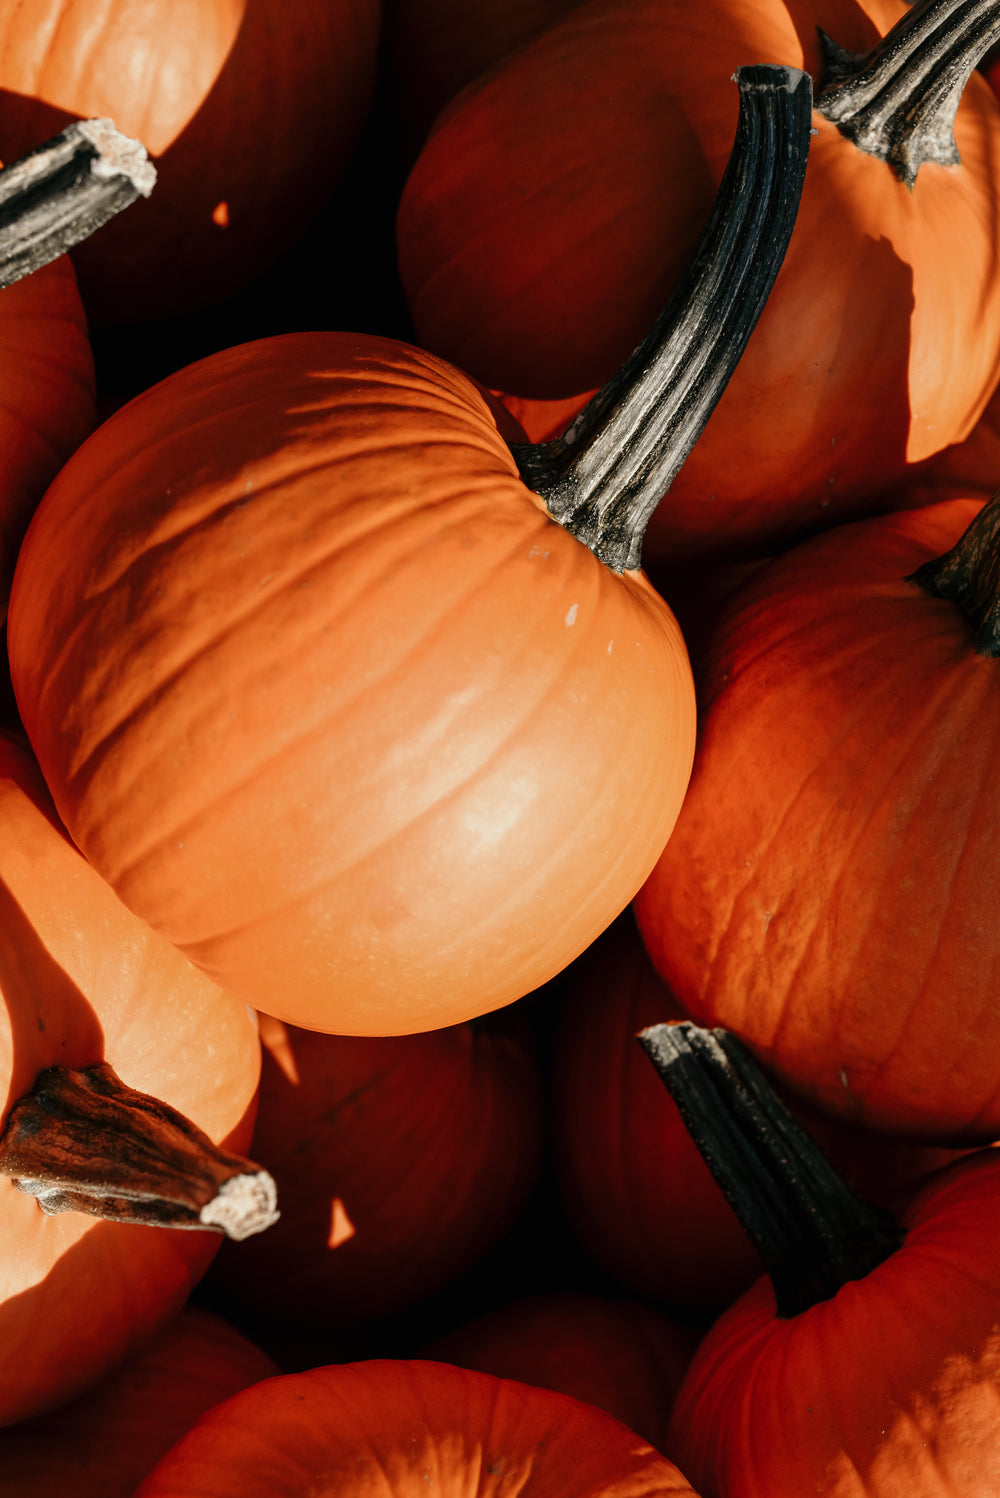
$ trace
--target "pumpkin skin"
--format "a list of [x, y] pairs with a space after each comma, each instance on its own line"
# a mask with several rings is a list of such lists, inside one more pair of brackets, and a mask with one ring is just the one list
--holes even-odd
[[385, 1316], [442, 1288], [487, 1251], [510, 1226], [525, 1201], [540, 1165], [542, 1129], [540, 1079], [526, 1046], [495, 1029], [469, 1024], [403, 1037], [342, 1037], [295, 1029], [262, 1014], [260, 1018], [263, 1063], [253, 1150], [275, 1178], [281, 1207], [280, 1221], [255, 1239], [231, 1245], [250, 1253], [220, 1251], [209, 1276], [212, 1287], [256, 1316], [288, 1326], [351, 1325]]
[[166, 315], [216, 302], [256, 275], [299, 236], [346, 165], [371, 101], [380, 10], [375, 0], [212, 0], [38, 0], [29, 6], [6, 0], [0, 7], [0, 151], [11, 160], [46, 140], [74, 118], [105, 116], [146, 146], [158, 171], [156, 192], [73, 252], [90, 320], [116, 322]]
[[935, 1174], [915, 1197], [902, 1222], [908, 1233], [900, 1249], [862, 1279], [846, 1283], [836, 1295], [791, 1318], [776, 1317], [771, 1284], [765, 1277], [720, 1318], [699, 1347], [675, 1403], [670, 1433], [671, 1451], [703, 1491], [738, 1498], [798, 1498], [809, 1492], [836, 1498], [992, 1498], [1000, 1483], [1000, 1287], [995, 1246], [1000, 1223], [1000, 1160], [995, 1151], [981, 1151]]
[[52, 477], [93, 428], [95, 413], [95, 372], [86, 321], [71, 263], [65, 256], [0, 291], [0, 452], [3, 456], [3, 476], [0, 482], [0, 622], [4, 617], [17, 551], [33, 512]]
[[[81, 1068], [107, 1059], [127, 1085], [163, 1098], [213, 1138], [238, 1150], [249, 1144], [259, 1069], [259, 1043], [254, 1016], [234, 996], [222, 993], [124, 908], [58, 827], [36, 768], [24, 750], [0, 735], [0, 1129], [13, 1103], [28, 1091], [40, 1070], [53, 1064]], [[73, 1399], [140, 1348], [175, 1316], [218, 1249], [220, 1235], [105, 1222], [75, 1211], [48, 1216], [7, 1177], [1, 1177], [0, 1202], [5, 1247], [0, 1272], [0, 1425], [16, 1421]]]
[[641, 572], [613, 574], [547, 514], [522, 482], [487, 406], [471, 383], [440, 360], [392, 340], [331, 333], [267, 339], [208, 358], [156, 386], [107, 421], [52, 484], [20, 555], [9, 619], [11, 673], [21, 716], [61, 815], [78, 845], [129, 907], [218, 982], [284, 1022], [339, 1034], [396, 1035], [458, 1023], [524, 996], [560, 971], [628, 902], [650, 870], [676, 819], [693, 755], [694, 701], [688, 656], [672, 613]]
[[688, 798], [671, 842], [634, 904], [638, 923], [654, 963], [693, 1018], [734, 1030], [777, 1078], [822, 1110], [891, 1133], [952, 1144], [989, 1142], [1000, 1125], [999, 1021], [993, 997], [1000, 972], [993, 908], [1000, 810], [993, 792], [998, 692], [994, 661], [975, 652], [971, 627], [955, 606], [929, 596], [904, 578], [951, 547], [982, 506], [957, 499], [848, 526], [799, 546], [756, 573], [722, 615], [701, 672], [702, 710], [698, 756]]
[[[610, 1275], [634, 1292], [686, 1314], [718, 1315], [752, 1284], [763, 1271], [763, 1263], [691, 1139], [678, 1110], [634, 1037], [645, 1027], [687, 1017], [673, 993], [654, 970], [629, 912], [613, 925], [566, 974], [553, 1063], [553, 1129], [562, 1199], [581, 1243]], [[790, 1105], [811, 1136], [863, 1198], [891, 1208], [913, 1180], [954, 1158], [954, 1154], [859, 1130], [798, 1104]]]
[[[706, 6], [648, 0], [590, 0], [463, 96], [425, 145], [402, 195], [397, 225], [401, 276], [419, 341], [501, 393], [534, 441], [558, 432], [638, 341], [685, 265], [725, 164], [734, 110], [729, 81], [735, 67], [764, 59], [821, 74], [817, 24], [847, 49], [864, 51], [905, 11], [892, 0], [746, 5], [717, 0]], [[801, 209], [780, 274], [743, 358], [689, 459], [652, 517], [646, 536], [646, 561], [767, 551], [814, 530], [878, 509], [877, 496], [907, 468], [968, 434], [998, 379], [1000, 299], [993, 263], [1000, 205], [991, 166], [1000, 140], [1000, 111], [984, 78], [971, 78], [955, 122], [963, 166], [923, 165], [912, 191], [817, 115]]]
[[385, 1360], [326, 1367], [263, 1382], [212, 1410], [160, 1463], [137, 1490], [135, 1498], [213, 1498], [241, 1494], [248, 1498], [301, 1498], [320, 1492], [354, 1495], [378, 1491], [399, 1496], [425, 1493], [429, 1485], [444, 1498], [515, 1490], [529, 1498], [573, 1492], [595, 1498], [691, 1497], [692, 1491], [675, 1466], [607, 1414], [563, 1395], [433, 1362]]
[[205, 1411], [249, 1385], [279, 1373], [275, 1362], [219, 1317], [201, 1308], [187, 1307], [155, 1341], [141, 1351], [89, 1393], [58, 1410], [0, 1431], [0, 1498], [130, 1498], [137, 1484]]
[[458, 1326], [434, 1340], [423, 1350], [424, 1357], [561, 1392], [606, 1411], [666, 1454], [667, 1430], [672, 1403], [702, 1333], [667, 1317], [653, 1307], [636, 1301], [582, 1293], [552, 1293], [515, 1299]]

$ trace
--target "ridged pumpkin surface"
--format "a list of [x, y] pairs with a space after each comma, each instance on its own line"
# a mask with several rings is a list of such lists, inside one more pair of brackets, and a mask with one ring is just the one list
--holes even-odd
[[283, 1021], [336, 1033], [387, 1034], [442, 1027], [518, 998], [560, 971], [626, 905], [653, 865], [676, 819], [693, 756], [694, 694], [685, 647], [672, 614], [641, 573], [615, 575], [547, 515], [522, 482], [486, 405], [470, 382], [440, 361], [391, 340], [321, 333], [260, 341], [201, 361], [138, 398], [102, 427], [50, 489], [21, 556], [10, 615], [10, 664], [20, 710], [59, 809], [78, 844], [126, 903], [217, 980]]
[[948, 1142], [987, 1142], [1000, 1135], [1000, 942], [995, 914], [1000, 826], [996, 771], [1000, 740], [1000, 663], [975, 651], [971, 627], [954, 603], [930, 597], [906, 577], [953, 546], [981, 505], [958, 500], [843, 527], [794, 549], [757, 573], [721, 619], [703, 674], [699, 748], [689, 793], [674, 835], [635, 904], [639, 925], [654, 962], [694, 1018], [734, 1030], [795, 1092], [844, 1117], [909, 1136]]

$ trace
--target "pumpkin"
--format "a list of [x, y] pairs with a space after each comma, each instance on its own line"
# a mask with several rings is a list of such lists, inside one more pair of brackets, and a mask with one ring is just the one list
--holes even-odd
[[[499, 391], [534, 441], [560, 430], [635, 343], [685, 264], [726, 159], [733, 110], [728, 81], [736, 65], [763, 59], [833, 76], [819, 92], [808, 178], [792, 244], [758, 328], [705, 432], [647, 528], [646, 561], [767, 551], [834, 522], [872, 512], [883, 489], [912, 465], [968, 434], [1000, 374], [1000, 286], [993, 271], [1000, 213], [994, 166], [1000, 141], [1000, 108], [982, 76], [970, 78], [953, 124], [962, 164], [942, 165], [951, 126], [945, 110], [934, 122], [916, 180], [899, 181], [889, 163], [858, 148], [827, 115], [859, 90], [845, 82], [837, 49], [822, 53], [818, 26], [841, 47], [866, 55], [897, 20], [905, 33], [885, 48], [878, 66], [902, 76], [882, 83], [904, 116], [927, 126], [922, 65], [905, 71], [912, 48], [942, 46], [952, 68], [945, 93], [953, 110], [962, 78], [990, 40], [965, 6], [906, 7], [895, 0], [786, 0], [749, 7], [737, 0], [712, 0], [694, 7], [680, 0], [589, 0], [464, 94], [428, 140], [405, 186], [397, 220], [400, 272], [419, 341]], [[979, 34], [955, 40], [941, 9]], [[888, 132], [905, 152], [907, 132]]]
[[[564, 444], [512, 453], [476, 387], [444, 361], [397, 341], [349, 334], [286, 335], [224, 351], [177, 373], [115, 413], [51, 485], [20, 554], [9, 618], [10, 665], [20, 713], [60, 812], [77, 844], [127, 905], [217, 981], [283, 1022], [339, 1034], [390, 1035], [444, 1027], [507, 1004], [549, 981], [622, 910], [647, 875], [675, 823], [693, 755], [694, 693], [685, 646], [671, 611], [640, 570], [642, 529], [667, 465], [682, 462], [769, 288], [792, 226], [808, 144], [809, 80], [765, 67], [742, 77], [743, 123], [727, 180], [686, 291]], [[774, 205], [771, 219], [757, 220], [757, 201]]]
[[[582, 1244], [619, 1284], [681, 1314], [717, 1315], [761, 1275], [761, 1261], [691, 1139], [674, 1103], [632, 1037], [647, 1026], [688, 1017], [654, 969], [628, 912], [566, 972], [554, 1046], [552, 1116], [560, 1189], [569, 1218]], [[796, 1102], [792, 1111], [855, 1189], [877, 1204], [890, 1206], [913, 1180], [955, 1157], [953, 1152], [922, 1147], [833, 1120]]]
[[979, 625], [995, 604], [996, 507], [957, 499], [840, 528], [802, 545], [757, 572], [721, 616], [702, 670], [703, 698], [698, 755], [690, 792], [673, 838], [636, 901], [637, 920], [653, 960], [691, 1016], [732, 1028], [793, 1091], [828, 1112], [902, 1135], [957, 1144], [990, 1141], [1000, 1125], [997, 1013], [992, 999], [1000, 957], [992, 915], [1000, 805], [993, 793], [993, 719], [996, 711], [995, 646]]
[[297, 1029], [260, 1015], [263, 1062], [253, 1151], [275, 1179], [282, 1210], [279, 1222], [252, 1240], [224, 1245], [209, 1274], [212, 1290], [247, 1314], [285, 1327], [353, 1326], [396, 1311], [446, 1286], [501, 1238], [523, 1205], [540, 1164], [542, 1128], [540, 1082], [528, 1047], [496, 1026], [479, 1022], [403, 1037], [344, 1037]]
[[995, 1246], [1000, 1223], [1000, 1158], [996, 1150], [980, 1150], [932, 1174], [917, 1188], [898, 1225], [871, 1210], [836, 1178], [806, 1135], [774, 1103], [758, 1070], [726, 1031], [656, 1025], [642, 1037], [718, 1174], [768, 1258], [770, 1272], [721, 1316], [700, 1344], [677, 1395], [668, 1438], [671, 1452], [702, 1491], [734, 1498], [798, 1498], [807, 1493], [856, 1498], [992, 1498], [1000, 1482], [1000, 1283]]
[[170, 315], [219, 300], [260, 272], [302, 233], [316, 208], [344, 170], [371, 102], [379, 17], [377, 0], [107, 0], [39, 0], [27, 8], [16, 0], [0, 4], [0, 152], [9, 160], [39, 144], [73, 118], [109, 116], [123, 132], [144, 141], [160, 175], [156, 193], [79, 248], [74, 257], [91, 322], [115, 322]]
[[[5, 1247], [0, 1272], [0, 1425], [34, 1415], [81, 1394], [159, 1332], [181, 1307], [222, 1241], [215, 1230], [184, 1231], [100, 1218], [80, 1210], [42, 1211], [37, 1200], [16, 1187], [23, 1173], [9, 1170], [11, 1131], [34, 1095], [35, 1079], [82, 1072], [98, 1087], [105, 1074], [91, 1069], [110, 1065], [128, 1087], [161, 1099], [216, 1142], [238, 1152], [249, 1144], [259, 1070], [259, 1044], [254, 1016], [234, 996], [222, 992], [126, 910], [76, 850], [58, 824], [37, 769], [24, 749], [0, 735], [0, 1197]], [[54, 1118], [29, 1123], [30, 1137], [18, 1147], [29, 1167], [52, 1135]], [[98, 1179], [94, 1189], [129, 1192], [137, 1181], [137, 1153], [111, 1178]], [[85, 1124], [83, 1166], [100, 1160], [105, 1136]], [[73, 1180], [62, 1176], [61, 1189], [73, 1191]]]
[[232, 1493], [247, 1498], [300, 1498], [324, 1490], [348, 1496], [376, 1490], [400, 1498], [432, 1489], [443, 1498], [509, 1490], [512, 1485], [527, 1498], [570, 1490], [598, 1498], [691, 1497], [692, 1491], [675, 1466], [610, 1416], [564, 1395], [429, 1361], [376, 1360], [315, 1369], [264, 1381], [211, 1410], [162, 1460], [136, 1491], [136, 1498], [221, 1498]]
[[130, 1498], [136, 1486], [168, 1449], [211, 1407], [249, 1385], [280, 1372], [274, 1362], [216, 1314], [190, 1305], [151, 1343], [89, 1393], [58, 1410], [0, 1430], [0, 1498]]
[[700, 1338], [700, 1332], [639, 1301], [591, 1293], [553, 1292], [520, 1297], [465, 1321], [433, 1339], [421, 1353], [426, 1358], [565, 1393], [608, 1412], [664, 1453], [672, 1401]]
[[395, 133], [407, 166], [413, 163], [438, 111], [456, 97], [463, 87], [576, 6], [581, 0], [481, 0], [474, 6], [447, 0], [385, 0], [383, 19], [383, 48]]

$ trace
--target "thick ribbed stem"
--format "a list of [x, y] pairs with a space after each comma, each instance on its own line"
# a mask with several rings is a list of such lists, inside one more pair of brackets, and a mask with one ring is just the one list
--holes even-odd
[[757, 66], [738, 70], [740, 110], [734, 147], [708, 223], [686, 273], [646, 339], [580, 413], [561, 437], [547, 443], [512, 447], [524, 482], [542, 497], [550, 514], [615, 572], [638, 568], [647, 521], [694, 445], [740, 359], [769, 294], [788, 245], [799, 204], [811, 131], [811, 82], [808, 75], [787, 67]]
[[899, 1247], [903, 1235], [890, 1214], [860, 1200], [776, 1096], [751, 1055], [737, 1039], [724, 1029], [706, 1030], [688, 1022], [652, 1026], [637, 1036], [667, 1087], [695, 1144], [764, 1262], [773, 1284], [779, 1316], [790, 1317], [835, 1294], [845, 1282], [862, 1278]]
[[273, 1177], [254, 1163], [221, 1150], [183, 1115], [154, 1097], [126, 1088], [109, 1065], [101, 1063], [79, 1072], [53, 1066], [40, 1073], [31, 1092], [14, 1104], [0, 1142], [0, 1174], [11, 1177], [19, 1190], [36, 1197], [44, 1212], [78, 1211], [110, 1221], [186, 1229], [208, 1229], [239, 1240], [264, 1229], [278, 1218]]
[[901, 180], [912, 188], [921, 164], [928, 161], [950, 166], [960, 162], [954, 135], [954, 121], [961, 95], [976, 64], [1000, 37], [1000, 9], [994, 0], [919, 0], [867, 54], [849, 54], [820, 31], [825, 68], [815, 108], [860, 149], [888, 163]]
[[157, 174], [142, 145], [121, 134], [109, 120], [95, 119], [75, 123], [25, 157], [0, 170], [0, 288], [6, 287], [51, 261], [93, 233], [140, 196], [150, 196]]
[[955, 545], [943, 555], [924, 564], [905, 580], [915, 582], [929, 596], [954, 603], [972, 627], [974, 648], [979, 654], [989, 657], [1000, 657], [1000, 493], [983, 507]]

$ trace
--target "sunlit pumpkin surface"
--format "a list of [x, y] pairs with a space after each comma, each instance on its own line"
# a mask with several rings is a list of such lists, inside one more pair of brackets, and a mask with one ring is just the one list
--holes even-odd
[[[233, 996], [222, 993], [166, 943], [133, 917], [55, 826], [36, 772], [23, 750], [0, 737], [0, 1123], [45, 1066], [87, 1067], [107, 1059], [128, 1086], [158, 1096], [182, 1112], [207, 1134], [238, 1151], [248, 1148], [259, 1069], [259, 1045], [254, 1017]], [[48, 1216], [7, 1177], [0, 1177], [0, 1217], [4, 1247], [0, 1268], [0, 1425], [72, 1397], [150, 1338], [178, 1310], [222, 1242], [219, 1234], [108, 1223], [75, 1211]]]
[[127, 904], [217, 980], [281, 1020], [338, 1033], [387, 1034], [442, 1027], [519, 998], [562, 970], [626, 904], [651, 868], [675, 821], [693, 758], [694, 696], [686, 651], [673, 614], [641, 573], [614, 574], [548, 516], [524, 486], [484, 402], [470, 383], [438, 360], [390, 340], [322, 333], [267, 340], [206, 359], [136, 399], [94, 435], [49, 491], [20, 559], [10, 617], [11, 669], [21, 713], [62, 816], [80, 847]]

